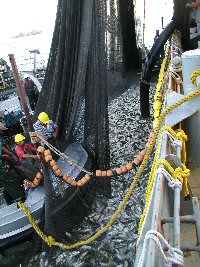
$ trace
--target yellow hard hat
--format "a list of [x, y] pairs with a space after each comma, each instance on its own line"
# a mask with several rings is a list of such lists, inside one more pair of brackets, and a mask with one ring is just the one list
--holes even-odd
[[38, 117], [39, 121], [45, 124], [49, 123], [50, 121], [48, 114], [44, 112], [41, 112]]
[[15, 134], [15, 142], [17, 143], [23, 141], [25, 138], [26, 137], [21, 134], [17, 134], [16, 136]]

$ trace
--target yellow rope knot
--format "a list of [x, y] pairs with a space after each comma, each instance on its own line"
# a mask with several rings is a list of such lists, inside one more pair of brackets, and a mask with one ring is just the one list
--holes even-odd
[[178, 179], [183, 185], [183, 191], [184, 197], [189, 197], [190, 193], [189, 192], [188, 184], [188, 179], [190, 175], [190, 170], [188, 169], [183, 165], [183, 169], [179, 167], [178, 169], [177, 167], [172, 175], [172, 176], [174, 179]]
[[175, 169], [172, 175], [172, 176], [174, 179], [178, 179], [182, 184], [183, 182], [183, 172], [182, 168], [179, 167]]
[[55, 240], [52, 236], [48, 236], [47, 239], [47, 243], [50, 247], [55, 244]]
[[200, 77], [200, 69], [198, 69], [194, 71], [191, 76], [191, 81], [194, 86], [197, 87], [197, 84], [196, 79], [199, 75]]
[[187, 135], [185, 134], [183, 130], [182, 130], [177, 133], [176, 134], [178, 139], [183, 141], [187, 141], [188, 139]]
[[189, 197], [190, 194], [189, 189], [189, 183], [188, 179], [190, 175], [190, 170], [188, 169], [184, 166], [183, 165], [184, 170], [184, 174], [183, 179], [184, 177], [183, 184], [184, 197]]

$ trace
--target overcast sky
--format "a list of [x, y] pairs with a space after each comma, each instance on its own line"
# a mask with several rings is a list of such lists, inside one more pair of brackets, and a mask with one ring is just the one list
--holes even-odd
[[[21, 32], [26, 33], [30, 32], [32, 30], [42, 30], [44, 34], [44, 32], [53, 33], [57, 9], [58, 0], [0, 0], [1, 19], [0, 36], [0, 43], [4, 42], [7, 38], [12, 37]], [[156, 29], [162, 30], [161, 27], [161, 17], [164, 17], [164, 27], [169, 22], [172, 16], [173, 4], [173, 0], [145, 0], [146, 5], [145, 10], [146, 15], [145, 22], [146, 26], [145, 37], [145, 43], [152, 45]], [[144, 1], [140, 0], [136, 0], [136, 5], [141, 18], [143, 21], [144, 5]]]
[[45, 31], [52, 30], [54, 26], [56, 15], [58, 0], [0, 0], [0, 7], [1, 13], [0, 18], [1, 22], [0, 33], [0, 39], [14, 36], [15, 35], [20, 32], [28, 33], [32, 30], [40, 30]]
[[[171, 20], [173, 15], [173, 0], [146, 0], [145, 2], [142, 0], [137, 0], [136, 3], [138, 15], [140, 18], [143, 25], [144, 21], [144, 10], [145, 12], [145, 32], [144, 37], [146, 46], [152, 46], [154, 41], [154, 37], [156, 33], [156, 30], [162, 31], [162, 26], [161, 19], [163, 16], [163, 24], [164, 28]], [[145, 9], [144, 6], [144, 2], [145, 4]]]

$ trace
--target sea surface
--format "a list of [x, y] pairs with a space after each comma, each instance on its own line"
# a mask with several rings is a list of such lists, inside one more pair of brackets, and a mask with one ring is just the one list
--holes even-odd
[[36, 68], [41, 68], [46, 67], [48, 60], [51, 43], [53, 35], [53, 31], [48, 31], [50, 32], [42, 32], [38, 34], [21, 37], [15, 38], [14, 37], [6, 39], [1, 39], [0, 42], [0, 58], [2, 58], [7, 61], [8, 65], [10, 65], [8, 54], [14, 54], [15, 60], [19, 71], [32, 71], [34, 68], [34, 54], [29, 51], [34, 50], [39, 50], [40, 54], [36, 54]]

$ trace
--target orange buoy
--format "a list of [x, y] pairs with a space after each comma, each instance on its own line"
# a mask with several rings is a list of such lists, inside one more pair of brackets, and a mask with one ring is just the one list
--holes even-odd
[[74, 180], [70, 177], [68, 175], [67, 177], [69, 178], [65, 179], [65, 175], [64, 174], [63, 178], [69, 185], [73, 185]]
[[110, 170], [107, 170], [107, 174], [106, 175], [107, 177], [111, 177], [113, 174], [114, 173]]
[[100, 170], [96, 170], [96, 175], [97, 177], [101, 177], [102, 175], [102, 171]]
[[129, 171], [133, 168], [133, 164], [132, 163], [128, 163], [126, 166], [127, 170]]
[[45, 149], [43, 146], [39, 146], [37, 149], [37, 152], [40, 153], [44, 153]]
[[126, 167], [127, 166], [122, 166], [121, 169], [123, 173], [126, 173], [128, 171]]
[[143, 156], [140, 154], [136, 156], [139, 161], [141, 162], [143, 160], [144, 156]]
[[59, 168], [55, 171], [53, 172], [57, 175], [55, 176], [60, 176], [62, 172], [63, 171]]
[[68, 180], [71, 179], [70, 177], [65, 174], [66, 175], [63, 175], [64, 182], [65, 180], [68, 184]]
[[83, 184], [83, 185], [87, 184], [88, 180], [85, 176], [81, 179]]
[[82, 180], [83, 178], [76, 183], [76, 184], [79, 188], [80, 187], [84, 186], [84, 184]]
[[39, 171], [36, 175], [37, 180], [38, 179], [42, 179], [42, 175]]
[[146, 148], [148, 149], [150, 145], [150, 143], [148, 141], [146, 144]]
[[54, 165], [56, 165], [56, 161], [52, 159], [50, 162], [50, 164], [53, 168]]
[[76, 181], [72, 179], [71, 185], [75, 187], [76, 185], [77, 187], [77, 182]]
[[121, 168], [117, 168], [116, 171], [117, 174], [120, 175], [123, 173]]
[[142, 154], [143, 158], [146, 154], [146, 149], [143, 149], [140, 153], [141, 156]]
[[102, 171], [102, 177], [106, 177], [107, 175], [107, 171]]
[[56, 163], [52, 168], [52, 169], [54, 172], [58, 170], [59, 168], [59, 167]]
[[49, 154], [45, 156], [45, 161], [48, 162], [52, 160], [52, 156]]
[[48, 149], [44, 151], [44, 155], [46, 156], [47, 155], [51, 155], [51, 153], [50, 149]]
[[138, 165], [139, 165], [141, 161], [137, 158], [135, 158], [134, 161], [135, 164]]
[[152, 138], [154, 137], [154, 132], [150, 132], [149, 136]]
[[35, 186], [39, 186], [40, 182], [40, 180], [38, 179], [34, 179], [33, 183]]
[[87, 174], [83, 177], [88, 181], [89, 181], [91, 177], [89, 174]]
[[36, 181], [38, 181], [40, 184], [41, 179], [40, 179], [36, 177], [35, 177], [33, 182]]
[[85, 181], [86, 179], [86, 183], [89, 182], [90, 178], [91, 178], [89, 174], [88, 173], [83, 177], [84, 179]]

